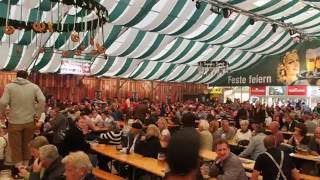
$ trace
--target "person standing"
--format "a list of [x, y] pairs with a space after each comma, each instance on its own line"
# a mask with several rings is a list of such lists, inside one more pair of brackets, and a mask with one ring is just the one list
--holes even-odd
[[10, 108], [10, 112], [8, 120], [8, 135], [10, 140], [9, 144], [12, 151], [12, 159], [13, 163], [17, 166], [30, 159], [30, 153], [28, 149], [28, 143], [33, 139], [35, 128], [34, 116], [40, 117], [41, 113], [44, 112], [45, 106], [45, 97], [40, 88], [35, 84], [27, 80], [28, 73], [22, 70], [17, 72], [17, 79], [10, 83], [5, 86], [4, 92], [0, 100], [0, 112], [4, 112], [8, 104]]
[[286, 154], [278, 148], [276, 146], [276, 142], [274, 136], [270, 135], [264, 138], [263, 142], [267, 150], [266, 152], [259, 155], [256, 161], [254, 167], [254, 171], [253, 169], [251, 180], [258, 180], [259, 175], [263, 175], [263, 179], [276, 179], [287, 180], [285, 179], [292, 180], [296, 180], [300, 179], [300, 175], [291, 158]]

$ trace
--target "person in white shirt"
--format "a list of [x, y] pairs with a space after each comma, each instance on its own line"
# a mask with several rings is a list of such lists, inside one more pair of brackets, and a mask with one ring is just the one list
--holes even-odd
[[249, 141], [251, 139], [252, 135], [252, 133], [250, 129], [248, 129], [249, 123], [249, 121], [247, 120], [241, 120], [240, 123], [240, 129], [238, 129], [235, 136], [234, 135], [234, 140], [237, 144], [240, 141], [244, 140], [248, 140]]
[[102, 125], [103, 127], [103, 123], [101, 123], [102, 119], [101, 115], [95, 110], [93, 110], [92, 113], [91, 121], [96, 125], [100, 127]]
[[170, 130], [169, 132], [168, 127], [166, 119], [162, 118], [160, 118], [156, 123], [159, 129], [161, 134], [160, 137], [160, 141], [161, 145], [163, 148], [167, 147], [168, 144], [170, 139]]

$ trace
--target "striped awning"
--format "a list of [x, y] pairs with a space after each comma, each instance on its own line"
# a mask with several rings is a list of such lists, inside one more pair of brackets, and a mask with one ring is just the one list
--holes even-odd
[[[4, 34], [2, 27], [0, 31], [1, 42], [0, 53], [3, 58], [0, 62], [0, 69], [7, 70], [31, 69], [42, 72], [52, 73], [59, 72], [62, 59], [62, 51], [70, 51], [78, 49], [80, 46], [85, 47], [80, 57], [71, 52], [68, 55], [68, 59], [72, 58], [85, 60], [91, 63], [91, 74], [97, 76], [117, 77], [135, 79], [167, 81], [174, 82], [212, 83], [224, 75], [218, 72], [206, 73], [201, 72], [196, 64], [200, 61], [217, 61], [224, 60], [228, 62], [230, 71], [239, 71], [253, 65], [267, 56], [281, 53], [296, 45], [287, 31], [280, 27], [274, 33], [270, 23], [258, 21], [250, 25], [248, 16], [234, 13], [228, 18], [212, 12], [210, 4], [200, 1], [200, 9], [196, 8], [194, 0], [95, 0], [109, 10], [109, 21], [101, 27], [95, 28], [83, 26], [84, 31], [80, 32], [80, 41], [76, 43], [71, 40], [72, 30], [62, 30], [65, 32], [57, 32], [35, 33], [29, 29], [16, 30], [11, 36]], [[221, 1], [245, 10], [276, 20], [282, 20], [286, 23], [291, 23], [295, 27], [303, 30], [305, 34], [315, 37], [320, 36], [320, 3], [316, 0], [302, 1], [298, 0], [222, 0]], [[60, 22], [65, 25], [72, 25], [76, 23], [97, 21], [97, 16], [93, 13], [79, 7], [65, 5], [47, 0], [1, 0], [0, 5], [0, 17], [4, 22], [8, 14], [10, 20], [14, 20], [26, 22], [50, 22], [55, 23]], [[91, 38], [103, 45], [106, 49], [105, 53], [107, 57], [90, 55], [90, 51], [94, 49], [90, 42]], [[47, 48], [43, 53], [39, 53], [39, 47]]]

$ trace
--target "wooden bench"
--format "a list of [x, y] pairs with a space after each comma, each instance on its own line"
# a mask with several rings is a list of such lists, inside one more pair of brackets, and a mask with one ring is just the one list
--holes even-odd
[[97, 177], [97, 179], [104, 180], [123, 180], [125, 179], [121, 177], [116, 175], [102, 170], [98, 168], [93, 168], [92, 172], [95, 177]]
[[[320, 180], [320, 177], [313, 176], [304, 174], [300, 174], [300, 178], [303, 180]], [[251, 172], [246, 172], [247, 177], [251, 178], [252, 174]], [[261, 180], [263, 180], [263, 177], [260, 175], [258, 179]]]

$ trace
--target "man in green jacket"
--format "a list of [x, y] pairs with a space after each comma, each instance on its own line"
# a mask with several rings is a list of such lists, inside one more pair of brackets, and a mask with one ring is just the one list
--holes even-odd
[[35, 128], [35, 124], [34, 120], [35, 116], [40, 117], [41, 112], [44, 112], [45, 106], [45, 97], [40, 88], [36, 85], [27, 80], [28, 72], [22, 70], [17, 72], [17, 78], [13, 81], [5, 86], [4, 92], [0, 100], [0, 113], [3, 113], [8, 105], [10, 109], [8, 120], [8, 128], [9, 144], [12, 151], [12, 162], [17, 166], [30, 159], [30, 153], [28, 149], [28, 143], [33, 139]]

